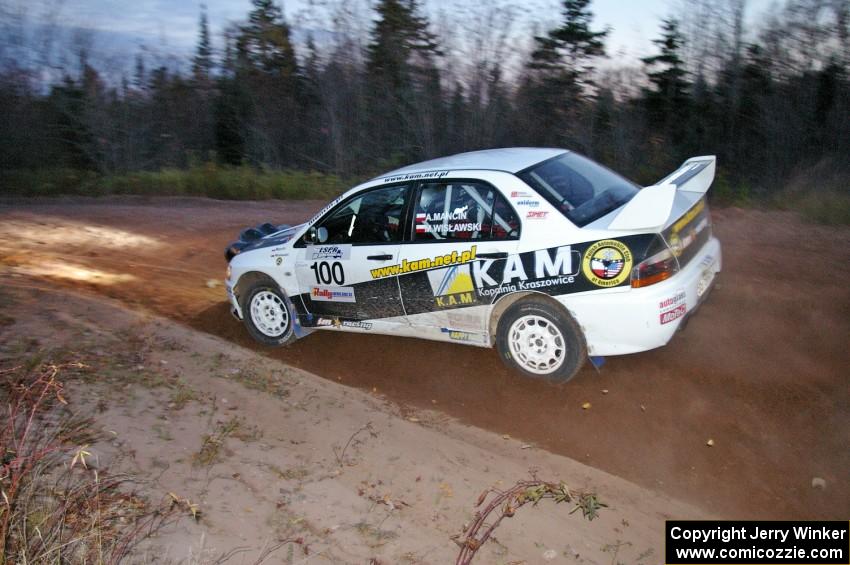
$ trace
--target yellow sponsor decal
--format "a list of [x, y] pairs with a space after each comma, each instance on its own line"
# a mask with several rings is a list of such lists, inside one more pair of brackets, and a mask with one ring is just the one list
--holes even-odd
[[469, 265], [453, 265], [445, 268], [430, 270], [427, 274], [434, 294], [435, 306], [440, 309], [473, 304], [477, 302]]
[[705, 200], [702, 199], [675, 223], [672, 228], [672, 233], [676, 234], [680, 231], [700, 213], [705, 207]]
[[478, 246], [474, 245], [470, 249], [461, 252], [453, 251], [451, 253], [431, 258], [426, 258], [410, 261], [404, 259], [398, 264], [369, 270], [373, 279], [377, 279], [405, 274], [414, 272], [430, 270], [430, 269], [467, 263], [475, 260]]
[[618, 240], [601, 240], [591, 245], [584, 253], [582, 264], [583, 273], [593, 284], [603, 287], [614, 287], [624, 282], [630, 275], [633, 263], [633, 256], [627, 246]]
[[435, 299], [435, 303], [437, 307], [442, 308], [451, 307], [460, 305], [475, 304], [475, 296], [473, 292], [462, 292], [460, 293], [436, 296]]
[[449, 339], [458, 341], [471, 342], [482, 344], [487, 343], [488, 339], [484, 335], [474, 332], [453, 329], [443, 327], [445, 328], [441, 328], [441, 332], [448, 335]]

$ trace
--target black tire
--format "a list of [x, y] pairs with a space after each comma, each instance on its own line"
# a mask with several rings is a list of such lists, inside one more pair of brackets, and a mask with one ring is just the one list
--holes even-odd
[[[564, 383], [572, 379], [582, 367], [587, 357], [586, 343], [582, 331], [574, 319], [562, 308], [540, 298], [526, 298], [512, 305], [503, 313], [498, 323], [496, 345], [499, 354], [506, 366], [527, 377], [546, 380], [556, 383]], [[522, 319], [526, 321], [515, 326]]]
[[[244, 323], [248, 331], [255, 340], [268, 346], [279, 346], [288, 344], [296, 339], [294, 331], [294, 315], [284, 294], [275, 283], [267, 279], [261, 279], [251, 283], [241, 294], [240, 301]], [[276, 320], [280, 324], [274, 326]]]

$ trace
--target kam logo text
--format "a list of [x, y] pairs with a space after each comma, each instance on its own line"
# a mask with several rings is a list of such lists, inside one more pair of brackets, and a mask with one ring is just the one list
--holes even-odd
[[451, 253], [435, 257], [409, 261], [405, 258], [399, 264], [382, 267], [370, 270], [370, 274], [373, 279], [378, 279], [392, 276], [396, 276], [409, 273], [429, 270], [435, 268], [462, 264], [474, 261], [477, 253], [477, 246], [473, 245], [470, 249], [459, 252], [454, 250]]
[[511, 255], [506, 258], [501, 277], [497, 280], [490, 271], [496, 260], [486, 260], [473, 264], [473, 278], [478, 289], [500, 286], [515, 283], [522, 286], [519, 290], [547, 286], [540, 280], [567, 277], [571, 277], [577, 273], [576, 262], [579, 253], [573, 251], [570, 245], [554, 248], [554, 256], [548, 248], [535, 251], [533, 257], [533, 270], [529, 273], [520, 255]]

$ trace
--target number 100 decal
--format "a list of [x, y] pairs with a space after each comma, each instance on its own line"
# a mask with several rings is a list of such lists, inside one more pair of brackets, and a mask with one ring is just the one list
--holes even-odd
[[324, 261], [313, 263], [310, 267], [314, 272], [318, 284], [329, 284], [344, 285], [345, 281], [343, 266], [341, 262], [331, 262]]

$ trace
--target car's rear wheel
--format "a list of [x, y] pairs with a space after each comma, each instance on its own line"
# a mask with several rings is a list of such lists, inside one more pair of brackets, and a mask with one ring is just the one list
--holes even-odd
[[577, 323], [565, 310], [545, 300], [537, 298], [523, 299], [506, 310], [499, 321], [496, 344], [501, 357], [507, 366], [526, 376], [545, 379], [554, 382], [567, 382], [575, 376], [583, 364], [587, 354], [585, 341]]
[[273, 346], [286, 344], [294, 339], [293, 315], [283, 294], [273, 282], [264, 279], [256, 281], [250, 285], [242, 295], [241, 305], [245, 325], [251, 335], [258, 341], [264, 344]]

